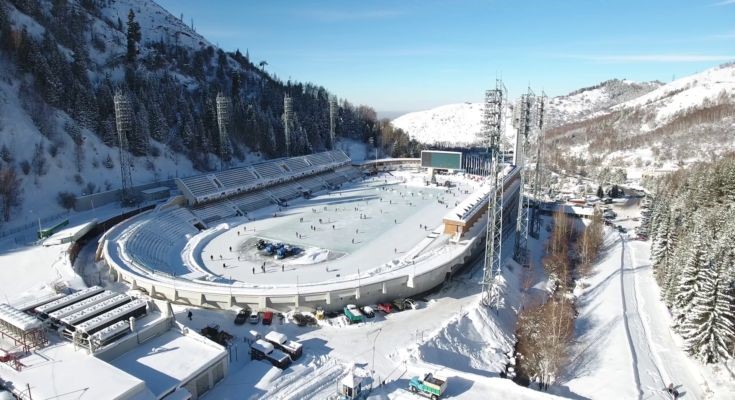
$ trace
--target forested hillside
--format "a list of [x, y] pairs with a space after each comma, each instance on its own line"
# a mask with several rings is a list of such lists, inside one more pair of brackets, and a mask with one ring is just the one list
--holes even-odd
[[[251, 60], [247, 50], [227, 52], [211, 44], [194, 30], [150, 0], [1, 0], [0, 8], [0, 170], [13, 174], [18, 190], [5, 205], [18, 211], [32, 191], [55, 199], [58, 189], [53, 183], [63, 182], [67, 191], [77, 195], [119, 187], [115, 178], [117, 137], [113, 99], [116, 90], [128, 94], [134, 109], [135, 129], [128, 141], [134, 161], [134, 184], [217, 168], [222, 146], [218, 130], [215, 100], [220, 91], [232, 100], [229, 157], [235, 164], [244, 160], [284, 156], [285, 148], [283, 111], [284, 95], [293, 97], [294, 117], [290, 153], [296, 155], [329, 149], [329, 101], [336, 96], [318, 84], [283, 81], [269, 74], [267, 60]], [[378, 121], [374, 110], [367, 106], [356, 106], [340, 98], [336, 123], [337, 137], [365, 142], [372, 137], [392, 156], [414, 155], [418, 147], [400, 131]], [[14, 214], [6, 208], [5, 215]]]
[[720, 362], [735, 356], [735, 156], [731, 154], [715, 162], [698, 164], [665, 177], [655, 183], [655, 191], [650, 228], [652, 239], [652, 261], [656, 279], [661, 287], [664, 300], [672, 312], [675, 322], [674, 328], [684, 337], [686, 351], [707, 363]]

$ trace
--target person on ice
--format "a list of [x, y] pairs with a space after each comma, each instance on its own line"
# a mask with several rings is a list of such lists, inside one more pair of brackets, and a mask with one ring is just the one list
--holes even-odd
[[192, 320], [192, 318], [193, 314], [191, 310], [188, 310], [187, 312], [187, 316], [190, 321]]

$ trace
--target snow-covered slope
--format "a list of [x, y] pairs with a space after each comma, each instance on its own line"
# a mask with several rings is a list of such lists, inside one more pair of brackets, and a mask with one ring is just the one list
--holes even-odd
[[655, 118], [647, 128], [654, 128], [662, 125], [672, 120], [675, 116], [683, 111], [706, 107], [724, 102], [731, 102], [735, 93], [735, 62], [706, 70], [700, 73], [682, 78], [662, 86], [650, 92], [612, 108], [613, 111], [643, 110], [655, 114]]
[[[453, 146], [467, 146], [482, 142], [478, 137], [482, 131], [483, 103], [462, 103], [445, 105], [428, 110], [409, 113], [392, 120], [392, 124], [408, 133], [410, 137], [421, 143], [432, 145]], [[516, 131], [511, 122], [512, 109], [505, 109], [506, 122], [504, 134], [506, 146], [510, 146]]]
[[415, 112], [403, 115], [391, 121], [395, 127], [402, 129], [419, 142], [428, 144], [451, 143], [461, 145], [465, 145], [476, 142], [482, 126], [483, 103], [467, 103], [451, 104], [442, 106], [428, 110]]
[[[282, 118], [284, 93], [291, 92], [296, 116], [291, 143], [294, 154], [318, 151], [328, 148], [328, 129], [324, 128], [323, 106], [332, 94], [317, 85], [291, 82], [287, 85], [252, 63], [247, 54], [225, 52], [151, 0], [60, 1], [44, 0], [2, 0], [0, 6], [0, 171], [14, 170], [20, 180], [21, 193], [19, 205], [11, 207], [11, 221], [0, 221], [0, 232], [39, 218], [56, 216], [65, 210], [56, 200], [60, 192], [73, 196], [120, 188], [120, 175], [113, 95], [118, 89], [128, 95], [133, 106], [134, 128], [127, 138], [133, 161], [132, 176], [134, 186], [219, 168], [219, 157], [228, 147], [231, 166], [282, 155], [285, 150]], [[345, 123], [338, 127], [342, 137], [359, 137], [369, 121], [343, 100], [337, 105]], [[216, 115], [215, 97], [219, 91], [232, 98], [229, 146], [221, 143]], [[127, 39], [128, 17], [130, 11], [141, 32], [136, 53], [128, 53]], [[352, 143], [341, 143], [337, 147], [358, 148]]]
[[638, 97], [662, 86], [661, 82], [646, 82], [640, 83], [627, 80], [612, 79], [594, 86], [580, 89], [566, 95], [550, 98], [546, 124], [550, 127], [556, 126], [598, 114], [611, 107]]
[[[483, 103], [466, 103], [451, 104], [403, 115], [391, 121], [395, 127], [402, 129], [419, 142], [432, 145], [437, 144], [463, 146], [477, 142], [477, 136], [482, 130]], [[613, 106], [645, 94], [661, 86], [659, 82], [638, 83], [627, 80], [608, 80], [597, 85], [577, 90], [569, 94], [550, 99], [548, 108], [546, 126], [553, 127], [601, 113]], [[516, 133], [508, 123], [505, 136]]]
[[[647, 168], [652, 170], [677, 164], [709, 159], [715, 155], [735, 150], [735, 63], [722, 65], [663, 85], [645, 94], [613, 106], [595, 111], [587, 110], [582, 118], [569, 118], [565, 123], [547, 130], [547, 140], [557, 140], [559, 145], [552, 149], [552, 158], [564, 162], [558, 168], [593, 174], [595, 166], [605, 166]], [[593, 157], [599, 160], [594, 166], [569, 163], [572, 159], [589, 161]]]

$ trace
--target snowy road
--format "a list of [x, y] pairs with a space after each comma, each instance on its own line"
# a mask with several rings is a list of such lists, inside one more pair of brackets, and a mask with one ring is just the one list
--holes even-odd
[[[655, 391], [671, 383], [675, 384], [683, 399], [704, 399], [709, 397], [704, 380], [698, 370], [697, 363], [688, 357], [682, 349], [680, 341], [670, 330], [670, 317], [667, 309], [660, 299], [659, 289], [655, 282], [649, 261], [650, 243], [637, 241], [623, 241], [624, 260], [623, 265], [623, 280], [626, 308], [626, 318], [631, 326], [631, 337], [635, 351], [638, 356], [637, 369], [640, 375], [643, 398], [667, 398], [665, 393]], [[634, 303], [636, 310], [630, 308]], [[630, 299], [632, 293], [634, 300]], [[659, 383], [662, 378], [663, 384]]]
[[633, 371], [638, 389], [638, 398], [642, 399], [657, 398], [666, 398], [667, 394], [661, 390], [667, 385], [665, 377], [660, 368], [650, 342], [646, 327], [640, 313], [641, 305], [638, 299], [638, 292], [636, 278], [640, 267], [633, 262], [624, 238], [621, 243], [621, 258], [620, 262], [621, 292], [624, 314], [624, 321], [633, 363]]

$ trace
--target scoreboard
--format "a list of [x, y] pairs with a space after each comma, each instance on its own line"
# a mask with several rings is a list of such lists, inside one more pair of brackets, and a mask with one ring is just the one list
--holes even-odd
[[421, 152], [421, 167], [439, 169], [458, 170], [462, 170], [462, 153], [458, 152], [425, 150]]

